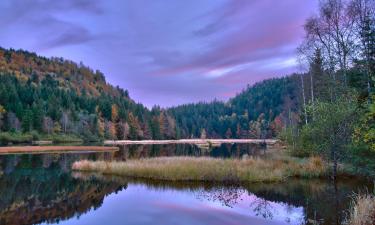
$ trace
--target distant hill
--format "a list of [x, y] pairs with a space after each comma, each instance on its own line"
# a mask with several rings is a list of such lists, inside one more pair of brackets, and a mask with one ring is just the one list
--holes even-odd
[[26, 51], [0, 48], [0, 131], [9, 136], [0, 136], [0, 140], [12, 139], [9, 135], [27, 133], [29, 138], [14, 139], [14, 142], [25, 140], [42, 138], [46, 135], [76, 135], [87, 140], [110, 139], [171, 139], [197, 137], [218, 138], [250, 138], [273, 137], [287, 124], [299, 120], [295, 114], [299, 109], [298, 84], [298, 75], [267, 80], [248, 87], [239, 94], [227, 102], [215, 101], [208, 103], [187, 104], [162, 110], [159, 106], [149, 110], [141, 104], [135, 103], [129, 96], [128, 91], [111, 85], [106, 82], [104, 74], [99, 71], [95, 71], [84, 65], [60, 58], [48, 58]]
[[247, 88], [227, 102], [214, 101], [210, 103], [205, 103], [187, 104], [171, 108], [167, 111], [174, 117], [182, 132], [183, 136], [191, 136], [199, 137], [202, 132], [208, 137], [223, 138], [257, 138], [274, 137], [287, 125], [291, 123], [298, 123], [299, 119], [298, 114], [301, 105], [299, 85], [299, 79], [300, 75], [295, 74], [290, 76], [266, 80], [247, 87]]

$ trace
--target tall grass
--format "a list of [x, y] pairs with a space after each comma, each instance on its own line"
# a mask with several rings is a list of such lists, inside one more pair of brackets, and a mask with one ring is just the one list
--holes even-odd
[[125, 162], [87, 161], [80, 161], [73, 164], [72, 169], [78, 171], [84, 171], [99, 172], [105, 174], [119, 175], [129, 177], [154, 179], [176, 181], [227, 181], [250, 182], [265, 182], [282, 181], [289, 177], [320, 177], [326, 175], [326, 166], [322, 159], [314, 157], [304, 160], [297, 160], [290, 158], [269, 160], [259, 159], [219, 159], [204, 157], [162, 157], [158, 158], [152, 158], [136, 160], [130, 160]]
[[373, 195], [367, 194], [363, 194], [361, 195], [357, 195], [354, 200], [351, 209], [350, 213], [349, 218], [346, 222], [347, 225], [371, 225], [375, 224], [375, 196]]

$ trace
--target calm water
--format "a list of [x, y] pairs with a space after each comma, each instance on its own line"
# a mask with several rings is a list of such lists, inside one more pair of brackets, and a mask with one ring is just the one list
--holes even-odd
[[125, 160], [133, 158], [184, 155], [223, 157], [241, 157], [245, 154], [263, 157], [267, 151], [250, 145], [224, 145], [210, 151], [186, 145], [170, 145], [166, 146], [137, 146], [123, 147], [120, 152], [112, 153], [50, 154], [33, 155], [29, 154], [0, 156], [0, 169], [2, 173], [0, 180], [0, 224], [62, 224], [67, 225], [98, 224], [151, 224], [155, 225], [182, 224], [211, 224], [215, 225], [226, 224], [303, 224], [317, 222], [321, 224], [340, 224], [345, 215], [352, 194], [359, 191], [372, 190], [372, 185], [364, 181], [354, 180], [341, 180], [335, 184], [325, 180], [290, 180], [284, 183], [254, 184], [241, 186], [229, 184], [166, 182], [158, 182], [146, 180], [136, 180], [117, 177], [75, 172], [70, 171], [70, 167], [73, 162], [81, 159], [104, 160]]

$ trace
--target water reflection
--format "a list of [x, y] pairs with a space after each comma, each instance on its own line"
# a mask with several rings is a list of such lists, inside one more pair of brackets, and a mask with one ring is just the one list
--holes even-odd
[[257, 144], [223, 144], [219, 146], [210, 148], [200, 148], [199, 146], [186, 144], [171, 144], [167, 145], [132, 145], [120, 146], [120, 151], [116, 153], [118, 159], [125, 160], [130, 159], [134, 159], [166, 156], [164, 157], [173, 156], [207, 156], [211, 157], [232, 158], [240, 158], [246, 156], [250, 156], [254, 157], [263, 156], [267, 155], [267, 151], [261, 146]]
[[160, 182], [148, 180], [131, 180], [120, 177], [94, 174], [71, 172], [70, 167], [73, 162], [80, 159], [103, 160], [126, 160], [130, 158], [184, 155], [205, 155], [221, 157], [240, 157], [253, 151], [255, 155], [262, 155], [262, 151], [258, 152], [251, 147], [232, 146], [221, 150], [215, 149], [203, 152], [198, 148], [190, 146], [186, 147], [140, 146], [129, 146], [116, 153], [14, 155], [0, 156], [0, 169], [2, 173], [0, 177], [0, 224], [36, 224], [40, 223], [79, 224], [213, 224], [297, 224], [305, 223], [338, 224], [342, 221], [352, 193], [367, 188], [370, 192], [372, 186], [364, 181], [354, 180], [339, 180], [336, 186], [326, 180], [290, 180], [284, 183], [252, 184], [244, 185], [185, 182]]
[[[129, 188], [142, 187], [137, 196], [147, 195], [148, 192], [158, 193], [163, 196], [163, 201], [173, 201], [177, 195], [188, 195], [190, 200], [177, 203], [180, 205], [191, 204], [192, 199], [201, 201], [193, 204], [201, 205], [205, 209], [215, 207], [228, 212], [233, 212], [244, 217], [243, 222], [237, 224], [248, 224], [250, 220], [257, 224], [341, 224], [346, 214], [352, 194], [366, 189], [371, 190], [371, 184], [361, 180], [339, 180], [336, 184], [336, 188], [330, 181], [324, 180], [301, 180], [293, 179], [283, 183], [256, 184], [240, 185], [228, 185], [208, 183], [184, 182], [162, 182], [140, 179], [128, 179], [115, 176], [107, 176], [78, 172], [73, 175], [78, 179], [86, 180], [95, 179], [106, 181], [115, 181], [123, 184], [127, 184]], [[140, 202], [145, 200], [137, 198]], [[166, 193], [171, 193], [167, 196], [164, 196]]]

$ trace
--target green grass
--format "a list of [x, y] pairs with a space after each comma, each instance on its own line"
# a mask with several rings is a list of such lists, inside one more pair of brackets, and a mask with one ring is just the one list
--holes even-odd
[[35, 137], [31, 134], [14, 133], [8, 132], [4, 132], [0, 133], [0, 144], [15, 143], [28, 143], [32, 141]]
[[60, 134], [54, 134], [48, 135], [44, 134], [40, 134], [36, 132], [23, 133], [19, 132], [1, 132], [0, 135], [0, 144], [6, 144], [10, 143], [17, 144], [26, 143], [30, 143], [33, 141], [39, 140], [48, 141], [53, 141], [53, 143], [67, 143], [78, 142], [82, 142], [84, 141], [80, 138], [74, 135]]
[[53, 143], [68, 143], [79, 142], [83, 142], [83, 139], [82, 139], [78, 137], [73, 135], [61, 134], [54, 134], [52, 135], [42, 135], [40, 138], [40, 140], [44, 140], [53, 141]]
[[325, 164], [320, 158], [314, 157], [303, 160], [299, 160], [292, 158], [284, 158], [268, 160], [266, 159], [219, 159], [204, 157], [162, 157], [158, 158], [152, 158], [136, 160], [131, 160], [124, 162], [88, 161], [79, 161], [73, 164], [72, 169], [78, 171], [86, 171], [130, 177], [174, 181], [217, 181], [221, 182], [226, 181], [249, 182], [269, 182], [282, 181], [290, 177], [321, 177], [326, 176], [327, 168]]

